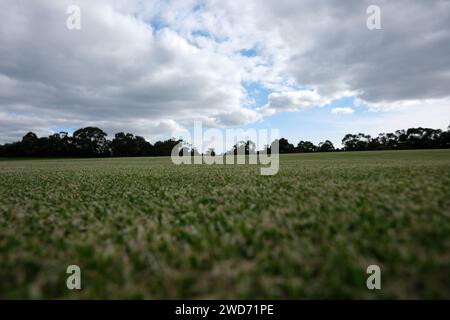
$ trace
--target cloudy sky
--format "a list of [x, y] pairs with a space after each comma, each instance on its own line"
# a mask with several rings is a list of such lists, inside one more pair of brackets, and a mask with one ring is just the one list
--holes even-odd
[[[91, 125], [99, 126], [110, 134], [120, 131], [129, 131], [152, 140], [173, 135], [183, 127], [191, 127], [194, 120], [202, 120], [205, 127], [278, 128], [282, 135], [296, 143], [303, 138], [317, 143], [329, 137], [336, 145], [346, 133], [364, 132], [373, 134], [414, 126], [445, 128], [450, 124], [450, 1], [428, 0], [367, 1], [355, 0], [340, 1], [294, 0], [182, 0], [178, 1], [136, 0], [0, 0], [0, 142], [10, 142], [18, 139], [31, 129], [39, 135]], [[381, 30], [368, 30], [367, 25], [367, 6], [377, 4], [381, 10]], [[68, 5], [77, 5], [81, 10], [81, 30], [71, 30], [66, 27]]]

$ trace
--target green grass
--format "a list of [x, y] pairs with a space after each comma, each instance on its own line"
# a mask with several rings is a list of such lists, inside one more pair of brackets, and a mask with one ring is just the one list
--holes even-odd
[[[339, 298], [450, 298], [450, 150], [412, 151], [288, 155], [282, 156], [280, 172], [275, 176], [261, 176], [256, 166], [175, 166], [166, 158], [0, 161], [0, 298]], [[376, 263], [382, 268], [382, 291], [369, 291], [366, 287], [366, 267]], [[81, 266], [83, 291], [69, 291], [66, 287], [66, 267], [72, 264]]]

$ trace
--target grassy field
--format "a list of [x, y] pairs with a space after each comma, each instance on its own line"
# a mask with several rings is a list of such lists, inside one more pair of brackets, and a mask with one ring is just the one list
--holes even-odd
[[[168, 158], [131, 158], [115, 159], [0, 161], [0, 298], [323, 298], [450, 298], [450, 150], [282, 155], [280, 171], [277, 176], [261, 176], [256, 166], [173, 166]], [[80, 265], [82, 272], [82, 291], [69, 291], [66, 287], [66, 267], [72, 264]], [[369, 291], [366, 287], [366, 267], [372, 264], [380, 265], [382, 272], [382, 291]]]

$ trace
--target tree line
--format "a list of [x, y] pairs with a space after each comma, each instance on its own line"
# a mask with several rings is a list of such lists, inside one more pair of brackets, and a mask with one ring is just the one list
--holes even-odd
[[[135, 136], [130, 133], [117, 132], [112, 140], [107, 140], [107, 134], [101, 129], [94, 127], [86, 127], [75, 131], [71, 136], [66, 132], [55, 133], [47, 137], [38, 137], [34, 132], [29, 132], [18, 142], [0, 145], [0, 157], [109, 157], [170, 156], [173, 148], [183, 141], [175, 138], [163, 141], [158, 141], [152, 144], [140, 136]], [[407, 130], [398, 130], [394, 133], [382, 133], [375, 137], [361, 133], [357, 134], [347, 134], [342, 141], [343, 149], [335, 148], [332, 142], [327, 140], [316, 145], [309, 141], [300, 141], [296, 146], [284, 138], [279, 139], [279, 153], [301, 153], [324, 152], [351, 151], [424, 149], [450, 148], [450, 125], [447, 130], [424, 128], [411, 128]], [[246, 154], [257, 153], [255, 143], [251, 141], [240, 141], [228, 153], [236, 154], [240, 151]], [[193, 155], [201, 155], [196, 149], [186, 145], [180, 152], [187, 152]], [[271, 146], [265, 146], [266, 152], [271, 153]], [[214, 155], [214, 149], [209, 149], [207, 153]]]
[[327, 140], [316, 146], [311, 141], [301, 141], [295, 146], [289, 143], [286, 139], [282, 138], [279, 145], [280, 153], [298, 153], [321, 152], [344, 151], [364, 151], [387, 150], [427, 149], [435, 149], [450, 148], [450, 125], [445, 132], [441, 129], [421, 128], [412, 128], [405, 130], [398, 130], [393, 133], [381, 133], [375, 137], [363, 133], [353, 134], [347, 134], [342, 140], [343, 149], [335, 148], [331, 141]]
[[55, 133], [47, 137], [38, 137], [34, 132], [29, 132], [18, 142], [8, 144], [0, 145], [0, 157], [112, 157], [157, 156], [165, 156], [170, 155], [172, 150], [181, 140], [171, 139], [164, 141], [159, 141], [153, 144], [150, 143], [140, 136], [135, 136], [129, 133], [118, 132], [112, 141], [107, 139], [107, 134], [101, 129], [94, 127], [86, 127], [75, 131], [71, 136], [66, 132]]

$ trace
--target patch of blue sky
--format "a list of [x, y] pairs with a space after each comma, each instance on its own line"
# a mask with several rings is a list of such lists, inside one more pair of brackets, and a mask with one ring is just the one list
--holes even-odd
[[201, 11], [204, 7], [205, 6], [205, 2], [203, 1], [198, 1], [198, 3], [197, 3], [193, 6], [192, 11], [195, 12]]
[[[321, 107], [316, 107], [296, 112], [281, 112], [265, 118], [262, 121], [244, 126], [244, 129], [279, 129], [280, 137], [284, 137], [288, 139], [290, 143], [297, 145], [299, 141], [304, 140], [310, 141], [317, 144], [326, 140], [331, 140], [336, 147], [341, 147], [341, 139], [348, 133], [353, 133], [348, 131], [351, 124], [362, 119], [371, 117], [366, 108], [354, 107], [354, 97], [345, 97], [334, 101], [328, 105]], [[356, 111], [352, 114], [332, 114], [331, 110], [337, 107], [350, 107]]]
[[252, 48], [253, 49], [243, 49], [239, 51], [240, 55], [247, 57], [254, 57], [258, 55], [258, 53], [256, 49]]
[[264, 86], [260, 83], [254, 82], [250, 82], [248, 83], [242, 83], [242, 86], [246, 89], [248, 98], [252, 101], [251, 105], [248, 107], [255, 108], [261, 107], [267, 104], [269, 95], [272, 91]]
[[196, 30], [196, 31], [191, 32], [192, 36], [197, 37], [203, 37], [212, 38], [212, 37], [209, 32], [202, 30]]
[[288, 139], [290, 143], [297, 145], [299, 141], [304, 140], [311, 141], [316, 144], [317, 144], [328, 139], [332, 141], [336, 146], [340, 146], [340, 142], [344, 135], [339, 131], [341, 130], [336, 131], [338, 125], [330, 111], [325, 108], [313, 108], [302, 111], [296, 112], [283, 112], [275, 114], [254, 125], [250, 125], [247, 127], [258, 129], [279, 129], [280, 136]]
[[51, 128], [51, 131], [55, 133], [66, 132], [69, 134], [72, 134], [75, 130], [73, 128], [65, 127], [53, 127], [55, 128]]
[[343, 98], [332, 101], [327, 107], [335, 108], [338, 107], [350, 107], [354, 109], [353, 107], [354, 105], [354, 98], [352, 97], [343, 97]]
[[168, 26], [160, 17], [156, 16], [151, 18], [150, 22], [149, 22], [154, 32], [157, 32], [167, 27]]
[[211, 39], [217, 43], [222, 43], [228, 41], [228, 38], [226, 37], [221, 38], [217, 37], [209, 32], [204, 30], [196, 30], [190, 33], [194, 37], [203, 37]]

